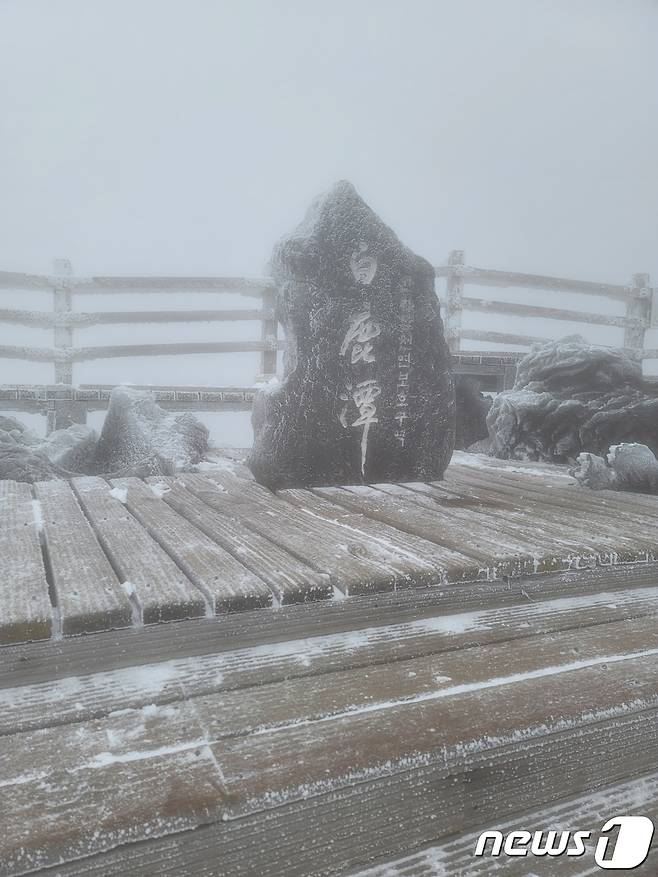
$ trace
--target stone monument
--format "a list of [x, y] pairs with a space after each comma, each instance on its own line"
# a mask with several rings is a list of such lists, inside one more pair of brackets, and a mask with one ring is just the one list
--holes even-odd
[[428, 262], [411, 252], [363, 201], [349, 182], [340, 182], [313, 203], [303, 223], [274, 249], [271, 267], [276, 286], [275, 313], [285, 330], [284, 377], [259, 393], [252, 412], [255, 438], [249, 464], [257, 480], [272, 489], [324, 485], [441, 479], [453, 451], [455, 427], [455, 401], [450, 361], [434, 286], [434, 270]]

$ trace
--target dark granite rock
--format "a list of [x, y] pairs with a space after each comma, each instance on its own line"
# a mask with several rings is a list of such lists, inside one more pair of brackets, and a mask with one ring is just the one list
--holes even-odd
[[346, 182], [340, 182], [312, 205], [304, 222], [275, 248], [271, 268], [277, 286], [276, 313], [285, 330], [284, 378], [280, 384], [273, 383], [258, 396], [253, 413], [255, 440], [249, 463], [257, 480], [272, 488], [441, 478], [453, 451], [455, 424], [454, 391], [431, 265], [407, 249]]
[[184, 470], [200, 462], [208, 452], [208, 429], [191, 414], [176, 415], [167, 413], [155, 401], [152, 394], [126, 387], [118, 387], [113, 390], [107, 414], [96, 450], [94, 465], [96, 472], [142, 476], [153, 474], [172, 474], [178, 470]]
[[574, 461], [580, 453], [604, 454], [610, 446], [627, 442], [647, 445], [653, 453], [658, 452], [658, 393], [643, 381], [640, 363], [625, 351], [590, 345], [577, 335], [537, 347], [519, 363], [514, 389], [500, 394], [495, 398], [487, 419], [493, 455], [497, 457], [565, 463]]
[[487, 416], [492, 404], [492, 399], [481, 392], [479, 381], [475, 378], [465, 375], [458, 375], [455, 380], [456, 410], [456, 427], [455, 448], [463, 450], [488, 439]]

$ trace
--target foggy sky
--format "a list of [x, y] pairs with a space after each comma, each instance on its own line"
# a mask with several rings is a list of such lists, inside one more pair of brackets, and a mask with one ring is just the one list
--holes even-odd
[[623, 282], [635, 271], [658, 273], [658, 173], [658, 2], [641, 0], [273, 0], [0, 0], [0, 269], [50, 273], [53, 257], [69, 257], [77, 273], [262, 274], [274, 240], [297, 223], [311, 198], [337, 179], [348, 178], [411, 248], [439, 265], [451, 248], [464, 248], [469, 264]]

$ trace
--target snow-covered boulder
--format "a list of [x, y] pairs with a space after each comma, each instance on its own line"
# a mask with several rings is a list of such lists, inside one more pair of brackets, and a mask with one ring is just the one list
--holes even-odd
[[39, 446], [38, 450], [57, 466], [70, 472], [85, 474], [91, 474], [94, 470], [94, 462], [98, 437], [96, 431], [84, 425], [74, 424], [68, 428], [52, 432]]
[[581, 485], [593, 489], [604, 489], [627, 490], [647, 493], [658, 494], [658, 461], [652, 451], [644, 445], [632, 443], [624, 443], [612, 447], [605, 458], [589, 453], [583, 453], [578, 456], [576, 466], [571, 473]]
[[152, 394], [127, 387], [118, 387], [113, 390], [107, 414], [96, 450], [94, 465], [97, 472], [141, 475], [160, 474], [164, 475], [187, 469], [203, 460], [208, 452], [209, 432], [199, 420], [189, 413], [178, 415], [166, 413], [156, 402]]
[[646, 445], [654, 453], [658, 453], [658, 394], [643, 381], [640, 362], [626, 351], [590, 345], [581, 336], [571, 336], [564, 339], [537, 347], [520, 362], [514, 388], [497, 396], [486, 419], [493, 453], [496, 457], [565, 463], [573, 462], [582, 451], [601, 456], [611, 446], [629, 442]]

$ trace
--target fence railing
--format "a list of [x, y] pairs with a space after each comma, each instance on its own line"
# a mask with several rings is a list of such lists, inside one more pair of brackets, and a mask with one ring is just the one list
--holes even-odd
[[[0, 409], [40, 411], [48, 416], [48, 429], [85, 421], [88, 410], [106, 407], [111, 385], [73, 385], [73, 365], [85, 361], [123, 357], [162, 356], [208, 353], [260, 353], [260, 374], [265, 378], [276, 373], [277, 351], [283, 347], [273, 309], [275, 287], [269, 278], [191, 277], [104, 277], [78, 278], [67, 275], [45, 276], [0, 272], [0, 304], [3, 292], [43, 293], [45, 307], [36, 309], [0, 309], [0, 324], [53, 329], [53, 346], [0, 345], [0, 359], [49, 362], [54, 366], [54, 384], [30, 385], [6, 382], [0, 388]], [[622, 344], [644, 359], [658, 358], [658, 350], [644, 348], [645, 333], [651, 325], [654, 296], [647, 274], [635, 274], [627, 286], [469, 267], [464, 264], [464, 251], [452, 251], [447, 264], [436, 268], [436, 278], [444, 279], [443, 316], [456, 371], [479, 376], [485, 385], [495, 390], [511, 385], [520, 353], [503, 350], [463, 350], [462, 340], [527, 348], [550, 337], [463, 328], [463, 314], [469, 311], [506, 316], [540, 318], [557, 322], [552, 338], [565, 334], [557, 328], [561, 320], [624, 329]], [[101, 325], [156, 325], [182, 323], [221, 323], [244, 320], [261, 322], [260, 340], [203, 342], [149, 343], [79, 346], [74, 343], [74, 330]], [[258, 307], [215, 309], [82, 311], [75, 308], [77, 296], [95, 294], [235, 293], [260, 300]], [[490, 287], [520, 287], [530, 291], [574, 292], [624, 302], [624, 314], [617, 315], [467, 296], [467, 285]], [[254, 387], [194, 387], [155, 387], [159, 404], [177, 410], [243, 410], [252, 406]]]
[[[649, 350], [644, 347], [645, 332], [652, 326], [652, 309], [657, 320], [658, 314], [654, 308], [654, 291], [650, 286], [649, 274], [635, 273], [627, 286], [555, 277], [469, 267], [464, 264], [464, 251], [451, 251], [447, 266], [436, 267], [436, 276], [446, 279], [444, 319], [449, 346], [453, 352], [460, 352], [462, 339], [527, 347], [558, 337], [559, 331], [547, 337], [462, 328], [463, 311], [467, 311], [574, 322], [592, 325], [612, 326], [624, 329], [623, 342], [619, 345], [633, 350], [643, 359], [658, 358], [658, 350]], [[624, 315], [607, 315], [602, 313], [470, 297], [465, 294], [466, 285], [493, 287], [521, 287], [531, 293], [544, 292], [575, 293], [616, 300], [624, 303]]]

